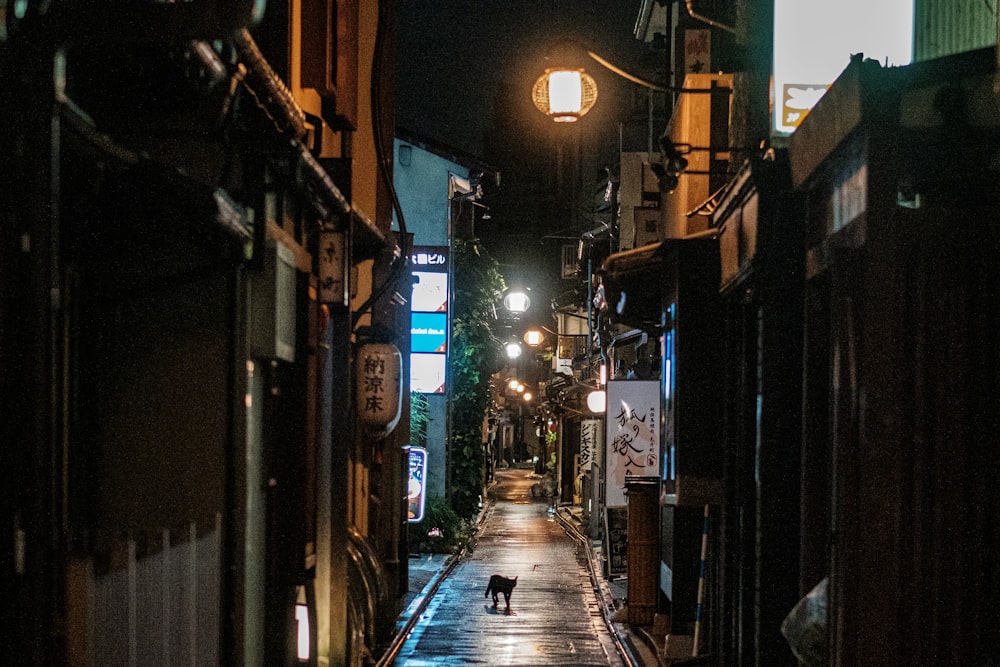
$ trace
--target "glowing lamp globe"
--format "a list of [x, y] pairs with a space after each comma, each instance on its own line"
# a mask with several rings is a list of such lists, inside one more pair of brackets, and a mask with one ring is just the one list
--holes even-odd
[[528, 294], [522, 291], [513, 291], [504, 296], [503, 302], [504, 306], [509, 312], [517, 314], [526, 312], [530, 307], [531, 302]]
[[532, 347], [536, 347], [541, 344], [543, 337], [542, 332], [536, 329], [530, 329], [524, 333], [524, 340], [526, 344]]
[[582, 69], [549, 68], [535, 83], [532, 90], [532, 100], [536, 107], [556, 122], [574, 122], [591, 110], [597, 99], [597, 88], [595, 80]]
[[590, 411], [599, 414], [606, 412], [606, 392], [602, 390], [596, 390], [587, 395], [587, 404]]

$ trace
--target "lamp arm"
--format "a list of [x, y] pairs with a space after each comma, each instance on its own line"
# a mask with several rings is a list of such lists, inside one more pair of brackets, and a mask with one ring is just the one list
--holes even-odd
[[692, 4], [692, 0], [686, 0], [686, 8], [689, 14], [693, 19], [698, 20], [712, 26], [726, 31], [735, 35], [737, 31], [733, 27], [714, 20], [706, 16], [701, 15], [695, 12]]
[[668, 88], [642, 79], [627, 72], [616, 66], [597, 54], [588, 50], [587, 53], [591, 58], [614, 73], [632, 82], [659, 92], [667, 92]]
[[693, 93], [709, 94], [716, 91], [731, 93], [731, 90], [717, 87], [713, 88], [688, 88], [671, 86], [667, 86], [650, 82], [627, 72], [618, 67], [604, 58], [593, 52], [588, 50], [587, 54], [594, 60], [610, 71], [632, 82], [658, 92]]

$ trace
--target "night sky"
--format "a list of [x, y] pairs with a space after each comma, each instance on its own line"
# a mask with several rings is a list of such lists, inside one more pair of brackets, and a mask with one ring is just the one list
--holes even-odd
[[[473, 156], [502, 172], [500, 190], [486, 192], [492, 219], [477, 224], [476, 233], [499, 262], [507, 281], [521, 281], [542, 293], [558, 291], [559, 247], [593, 225], [577, 212], [604, 167], [615, 168], [624, 124], [646, 109], [645, 91], [602, 68], [581, 52], [579, 64], [598, 81], [599, 96], [594, 110], [575, 124], [555, 124], [535, 109], [530, 100], [531, 86], [551, 63], [549, 57], [560, 41], [573, 40], [637, 75], [664, 80], [665, 55], [634, 39], [633, 30], [640, 3], [636, 0], [618, 2], [570, 0], [489, 0], [477, 2], [453, 0], [397, 0], [396, 126]], [[648, 131], [641, 131], [640, 146], [626, 146], [626, 150], [646, 150]]]

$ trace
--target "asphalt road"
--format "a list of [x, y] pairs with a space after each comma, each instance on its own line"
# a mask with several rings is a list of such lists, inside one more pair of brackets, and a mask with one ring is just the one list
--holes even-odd
[[[499, 470], [493, 493], [495, 501], [484, 522], [473, 551], [462, 560], [440, 586], [392, 664], [412, 667], [478, 664], [483, 665], [571, 665], [577, 667], [592, 665], [623, 665], [601, 616], [601, 609], [590, 582], [584, 549], [567, 534], [551, 514], [546, 499], [532, 496], [531, 487], [539, 481], [529, 470]], [[497, 608], [485, 593], [492, 574], [518, 579], [507, 610], [501, 594]]]

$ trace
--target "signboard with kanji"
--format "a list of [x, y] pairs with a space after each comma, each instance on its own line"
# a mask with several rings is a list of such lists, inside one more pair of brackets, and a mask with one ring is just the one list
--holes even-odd
[[359, 418], [363, 423], [390, 430], [394, 428], [399, 419], [401, 411], [401, 354], [394, 345], [380, 343], [371, 343], [360, 346], [357, 360], [356, 411]]
[[580, 451], [579, 466], [581, 471], [587, 471], [591, 470], [594, 458], [600, 451], [601, 435], [601, 420], [595, 419], [586, 419], [581, 421], [580, 442]]
[[626, 505], [625, 486], [630, 477], [659, 479], [660, 472], [660, 381], [619, 380], [607, 382], [606, 430], [606, 506], [611, 507]]
[[320, 233], [318, 258], [319, 264], [319, 301], [323, 303], [346, 305], [348, 301], [345, 256], [345, 245], [346, 241], [344, 233], [325, 230]]
[[626, 507], [606, 507], [605, 512], [605, 533], [606, 537], [605, 572], [606, 577], [610, 578], [627, 575], [628, 512]]

